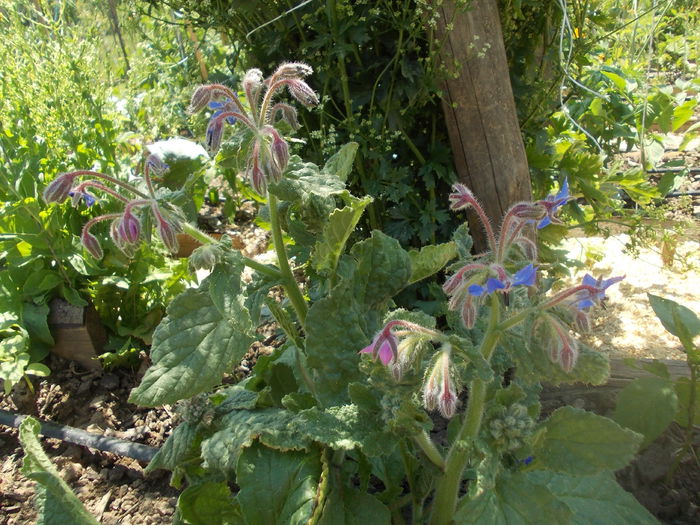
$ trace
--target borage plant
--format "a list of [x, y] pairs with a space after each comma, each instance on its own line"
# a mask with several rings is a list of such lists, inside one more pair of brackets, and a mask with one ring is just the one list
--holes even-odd
[[[212, 152], [222, 143], [226, 124], [243, 126], [223, 150], [237, 157], [266, 206], [260, 213], [269, 219], [277, 265], [263, 265], [204, 235], [158, 202], [149, 188], [126, 203], [124, 212], [111, 217], [113, 240], [127, 248], [143, 234], [134, 210], [150, 210], [163, 240], [172, 247], [171, 232], [180, 228], [204, 243], [190, 258], [193, 267], [211, 270], [206, 278], [174, 299], [153, 337], [152, 365], [129, 399], [143, 407], [177, 403], [183, 420], [148, 467], [172, 469], [174, 486], [187, 484], [178, 501], [178, 519], [191, 523], [289, 524], [294, 523], [547, 523], [593, 522], [605, 514], [607, 523], [654, 523], [653, 518], [616, 484], [612, 471], [626, 465], [639, 446], [640, 436], [604, 417], [566, 406], [543, 418], [538, 397], [542, 383], [584, 382], [602, 384], [610, 373], [607, 358], [577, 343], [571, 330], [588, 327], [588, 310], [605, 299], [605, 290], [620, 278], [604, 280], [587, 276], [581, 285], [550, 293], [550, 282], [537, 277], [535, 234], [556, 218], [556, 212], [569, 198], [565, 183], [557, 196], [511, 206], [496, 231], [469, 189], [457, 184], [449, 198], [453, 210], [473, 209], [484, 223], [490, 251], [472, 257], [467, 225], [458, 228], [451, 242], [407, 252], [395, 240], [378, 231], [348, 247], [349, 240], [370, 198], [353, 197], [343, 183], [352, 167], [355, 145], [346, 145], [321, 168], [291, 155], [275, 118], [295, 124], [296, 112], [287, 102], [275, 102], [284, 93], [308, 106], [317, 99], [303, 79], [311, 70], [302, 64], [284, 64], [267, 80], [255, 69], [243, 78], [244, 101], [223, 85], [205, 85], [195, 90], [191, 110], [213, 109], [206, 140]], [[443, 288], [448, 296], [447, 315], [437, 320], [423, 312], [392, 309], [392, 298], [408, 285], [438, 273], [454, 260]], [[232, 386], [218, 386], [244, 355], [255, 338], [264, 303], [286, 335], [285, 343], [268, 356], [260, 356], [249, 377]], [[76, 174], [46, 192], [52, 200], [85, 193], [86, 183], [71, 187]], [[276, 302], [269, 290], [282, 285], [286, 299]], [[90, 253], [101, 254], [87, 233], [82, 237]], [[249, 281], [241, 276], [246, 265], [254, 271]]]

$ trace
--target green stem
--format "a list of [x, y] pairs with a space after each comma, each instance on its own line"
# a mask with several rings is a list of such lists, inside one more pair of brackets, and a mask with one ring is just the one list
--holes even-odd
[[[281, 279], [282, 277], [280, 270], [271, 266], [267, 266], [241, 254], [245, 265], [257, 271], [274, 279]], [[202, 244], [216, 244], [218, 241], [196, 227], [188, 223], [182, 223], [183, 232]]]
[[[435, 498], [432, 504], [431, 525], [447, 525], [451, 523], [455, 512], [463, 473], [469, 459], [470, 445], [477, 438], [480, 428], [483, 415], [488, 383], [475, 378], [470, 384], [468, 406], [464, 420], [457, 436], [451, 446], [445, 461], [446, 465], [444, 474], [438, 479], [436, 487]], [[498, 341], [500, 333], [499, 326], [501, 307], [499, 299], [496, 295], [492, 295], [489, 323], [480, 348], [481, 355], [489, 362]]]
[[422, 431], [413, 437], [416, 443], [423, 451], [428, 458], [433, 463], [439, 468], [444, 471], [445, 467], [445, 461], [437, 447], [426, 432]]
[[290, 267], [284, 243], [280, 221], [278, 213], [278, 201], [275, 195], [268, 193], [268, 199], [270, 214], [270, 219], [272, 230], [273, 244], [277, 257], [283, 286], [292, 305], [303, 328], [305, 323], [308, 308], [301, 291]]

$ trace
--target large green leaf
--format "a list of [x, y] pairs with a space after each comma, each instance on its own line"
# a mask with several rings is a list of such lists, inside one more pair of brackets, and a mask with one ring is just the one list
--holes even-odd
[[[686, 307], [672, 300], [663, 298], [649, 293], [647, 295], [651, 306], [666, 330], [675, 336], [680, 337], [680, 325], [685, 325], [687, 331], [694, 337], [700, 334], [700, 320], [696, 314]], [[676, 312], [680, 322], [674, 321], [674, 311]]]
[[356, 199], [352, 204], [341, 209], [334, 210], [329, 217], [328, 222], [325, 226], [321, 237], [315, 245], [312, 260], [315, 268], [319, 273], [334, 272], [340, 256], [350, 235], [354, 230], [364, 210], [373, 200], [370, 196], [363, 199]]
[[522, 474], [509, 475], [505, 473], [498, 477], [494, 488], [484, 490], [471, 500], [464, 499], [459, 505], [453, 521], [458, 524], [467, 523], [477, 525], [539, 525], [543, 523], [558, 524], [566, 524], [570, 522], [571, 513], [565, 504], [557, 499], [546, 486], [531, 481]]
[[619, 424], [643, 435], [644, 439], [642, 446], [647, 446], [663, 432], [674, 419], [678, 408], [678, 398], [672, 381], [660, 377], [650, 376], [636, 379], [629, 384], [618, 394], [617, 403], [613, 418]]
[[613, 420], [576, 408], [566, 406], [556, 410], [543, 424], [540, 435], [533, 446], [534, 468], [541, 468], [555, 471], [581, 475], [590, 475], [605, 471], [617, 470], [627, 465], [637, 451], [642, 440], [642, 436], [631, 430], [623, 428]]
[[240, 266], [220, 264], [199, 290], [189, 289], [173, 300], [167, 311], [167, 316], [154, 332], [151, 356], [153, 363], [146, 373], [140, 385], [132, 391], [129, 401], [145, 406], [153, 406], [173, 403], [208, 390], [220, 382], [223, 375], [242, 359], [254, 339], [253, 328], [249, 313], [244, 304], [244, 297], [240, 292]]
[[238, 525], [244, 522], [240, 507], [233, 497], [230, 490], [225, 482], [208, 481], [203, 483], [192, 485], [183, 491], [178, 500], [178, 506], [183, 518], [193, 525]]
[[314, 450], [307, 452], [280, 452], [256, 443], [241, 454], [237, 469], [237, 482], [241, 488], [237, 496], [247, 525], [304, 525], [308, 523], [314, 510], [321, 469], [320, 454]]
[[199, 456], [198, 450], [194, 446], [197, 438], [199, 429], [198, 425], [187, 422], [184, 422], [177, 426], [149, 463], [145, 470], [147, 473], [159, 469], [167, 469], [172, 471], [185, 461]]
[[355, 142], [349, 142], [341, 147], [334, 155], [329, 158], [321, 171], [327, 174], [332, 174], [339, 178], [341, 181], [345, 182], [352, 169], [353, 164], [359, 145]]
[[314, 380], [322, 402], [327, 405], [335, 405], [344, 404], [347, 400], [347, 386], [350, 382], [359, 380], [360, 376], [358, 369], [359, 356], [358, 352], [367, 345], [370, 337], [362, 305], [358, 303], [349, 283], [341, 283], [330, 295], [314, 303], [309, 310], [306, 321], [306, 345], [307, 363], [315, 374]]
[[318, 525], [391, 525], [391, 514], [388, 508], [372, 495], [347, 487], [333, 487], [327, 498]]
[[211, 436], [203, 441], [201, 446], [202, 456], [207, 467], [227, 473], [234, 472], [240, 455], [244, 448], [249, 447], [256, 439], [273, 448], [292, 449], [304, 449], [310, 444], [303, 432], [288, 427], [296, 415], [286, 410], [274, 408], [251, 410], [236, 410], [224, 416], [219, 421], [220, 429]]
[[[678, 409], [675, 415], [675, 420], [682, 426], [687, 427], [689, 423], [690, 401], [692, 397], [691, 392], [693, 385], [692, 381], [688, 378], [683, 377], [675, 381], [675, 388], [678, 399]], [[695, 390], [696, 390], [693, 415], [693, 423], [696, 424], [700, 423], [700, 400], [698, 400], [700, 388], [700, 385], [695, 384]]]
[[353, 288], [357, 302], [362, 303], [369, 307], [382, 305], [406, 286], [411, 276], [411, 261], [407, 252], [402, 249], [398, 241], [378, 231], [373, 231], [370, 238], [364, 240], [354, 245], [351, 251], [351, 255], [357, 262], [357, 268], [353, 281]]
[[21, 424], [19, 431], [20, 441], [24, 450], [24, 457], [22, 471], [24, 475], [40, 484], [37, 488], [37, 501], [39, 508], [39, 516], [37, 524], [44, 525], [62, 525], [70, 523], [76, 525], [97, 525], [97, 521], [88, 512], [66, 483], [60, 477], [58, 472], [42, 449], [37, 437], [40, 429], [40, 422], [28, 416]]
[[423, 247], [420, 251], [416, 250], [411, 250], [409, 254], [412, 272], [409, 280], [409, 284], [419, 281], [436, 273], [443, 268], [458, 255], [457, 246], [455, 242], [450, 242], [438, 245], [430, 245]]
[[574, 476], [546, 471], [535, 471], [527, 474], [527, 478], [541, 485], [546, 485], [557, 498], [568, 506], [572, 513], [571, 525], [651, 525], [659, 523], [632, 495], [621, 488], [610, 473], [602, 473], [592, 476]]

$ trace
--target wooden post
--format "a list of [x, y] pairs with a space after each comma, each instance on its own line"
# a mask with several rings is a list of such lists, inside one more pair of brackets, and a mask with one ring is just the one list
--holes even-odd
[[[454, 0], [445, 0], [439, 8], [441, 16], [438, 31], [442, 41], [441, 60], [457, 77], [444, 81], [443, 108], [459, 180], [470, 188], [483, 204], [486, 213], [497, 224], [505, 211], [513, 203], [531, 198], [530, 178], [523, 140], [520, 131], [511, 85], [496, 0], [473, 0], [467, 10], [456, 8]], [[477, 250], [487, 247], [482, 229], [473, 225], [472, 232]]]

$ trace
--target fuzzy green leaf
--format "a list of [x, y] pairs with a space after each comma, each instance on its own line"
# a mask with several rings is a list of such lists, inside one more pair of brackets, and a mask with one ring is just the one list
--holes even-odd
[[243, 358], [253, 340], [253, 327], [240, 290], [240, 280], [232, 265], [217, 265], [215, 271], [199, 290], [189, 289], [174, 299], [167, 310], [167, 316], [154, 332], [151, 356], [153, 363], [146, 373], [140, 385], [132, 391], [129, 401], [145, 406], [153, 406], [173, 403], [208, 390], [220, 382], [222, 376]]
[[522, 474], [509, 475], [503, 474], [497, 480], [494, 488], [485, 490], [471, 500], [464, 499], [460, 504], [454, 518], [454, 523], [467, 523], [477, 525], [541, 525], [545, 516], [548, 523], [567, 524], [571, 518], [571, 513], [565, 504], [557, 499], [546, 486], [531, 481]]
[[233, 497], [230, 490], [225, 482], [217, 482], [209, 481], [189, 486], [183, 491], [178, 500], [178, 506], [183, 518], [193, 525], [237, 525], [243, 523], [240, 506]]
[[319, 273], [334, 272], [340, 256], [350, 235], [354, 230], [364, 210], [372, 201], [372, 197], [356, 200], [352, 204], [341, 209], [337, 209], [332, 212], [324, 228], [322, 236], [315, 245], [312, 260], [315, 268]]
[[41, 525], [58, 525], [69, 524], [82, 525], [86, 524], [97, 525], [98, 523], [88, 512], [66, 483], [61, 477], [43, 450], [37, 437], [40, 429], [40, 422], [28, 416], [21, 424], [19, 430], [20, 441], [25, 452], [22, 469], [22, 473], [29, 478], [39, 483], [37, 490], [37, 501], [39, 508], [39, 518], [37, 523]]
[[373, 231], [371, 237], [354, 245], [351, 251], [351, 255], [357, 262], [357, 270], [353, 279], [355, 296], [357, 301], [371, 307], [381, 305], [400, 291], [408, 284], [411, 274], [411, 263], [408, 253], [402, 249], [398, 241], [378, 231]]
[[327, 174], [332, 174], [339, 178], [341, 181], [345, 182], [352, 169], [354, 160], [359, 146], [357, 142], [349, 142], [341, 147], [334, 155], [329, 158], [321, 171]]
[[[700, 320], [695, 313], [686, 307], [672, 300], [663, 298], [649, 293], [647, 295], [651, 306], [666, 330], [677, 337], [680, 337], [680, 329], [681, 325], [685, 325], [687, 331], [694, 337], [700, 334]], [[674, 321], [674, 311], [676, 311], [680, 322]]]
[[430, 245], [423, 247], [420, 251], [416, 250], [411, 250], [409, 254], [412, 272], [409, 280], [409, 284], [417, 282], [436, 273], [446, 266], [452, 260], [458, 255], [457, 246], [455, 242], [450, 242], [438, 245]]
[[274, 408], [253, 410], [236, 410], [224, 416], [219, 422], [221, 429], [202, 442], [202, 456], [207, 467], [228, 473], [234, 471], [240, 455], [243, 449], [249, 447], [256, 438], [271, 448], [292, 449], [303, 449], [307, 447], [309, 442], [306, 436], [288, 427], [296, 415], [285, 410]]
[[360, 376], [358, 369], [359, 351], [368, 344], [370, 338], [363, 308], [356, 300], [356, 296], [348, 283], [341, 283], [330, 295], [314, 303], [309, 310], [306, 321], [306, 351], [308, 364], [315, 373], [314, 381], [322, 402], [327, 405], [338, 405], [347, 402], [347, 386], [350, 382], [359, 380]]
[[622, 489], [610, 473], [602, 473], [592, 476], [573, 476], [546, 471], [535, 471], [527, 474], [528, 479], [539, 484], [546, 485], [557, 498], [568, 506], [572, 513], [571, 525], [651, 525], [658, 524], [657, 520], [629, 493]]
[[341, 489], [332, 489], [326, 501], [320, 520], [318, 525], [391, 525], [391, 514], [388, 508], [372, 495], [347, 487]]
[[619, 424], [643, 435], [644, 439], [642, 446], [647, 446], [663, 432], [674, 419], [678, 406], [678, 398], [672, 381], [659, 377], [652, 376], [638, 378], [631, 382], [618, 394], [617, 403], [613, 418]]
[[642, 436], [631, 430], [623, 428], [613, 420], [582, 410], [566, 406], [556, 410], [542, 425], [542, 433], [533, 446], [533, 454], [535, 461], [532, 468], [541, 468], [555, 471], [581, 475], [590, 475], [605, 471], [617, 470], [627, 465], [637, 451], [642, 440]]
[[241, 454], [237, 467], [237, 482], [241, 488], [237, 496], [247, 525], [300, 525], [308, 523], [315, 507], [318, 482], [321, 472], [321, 461], [317, 451], [307, 452], [280, 452], [256, 443]]
[[198, 457], [198, 451], [194, 447], [198, 433], [198, 425], [184, 422], [177, 426], [146, 467], [145, 472], [148, 473], [157, 469], [167, 469], [172, 471], [186, 460]]

